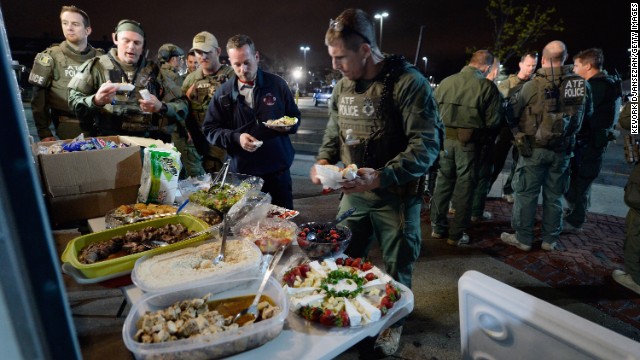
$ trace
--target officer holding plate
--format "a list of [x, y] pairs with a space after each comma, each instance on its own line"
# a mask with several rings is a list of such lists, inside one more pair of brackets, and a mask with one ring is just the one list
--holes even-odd
[[69, 84], [69, 106], [75, 111], [83, 130], [94, 135], [128, 135], [158, 138], [159, 134], [154, 132], [160, 118], [164, 117], [174, 121], [184, 120], [187, 113], [187, 105], [181, 101], [182, 93], [180, 87], [173, 81], [163, 76], [158, 66], [153, 62], [146, 60], [142, 55], [145, 50], [145, 34], [141, 24], [132, 20], [123, 20], [118, 23], [112, 36], [116, 48], [111, 49], [107, 54], [96, 57], [83, 64]]

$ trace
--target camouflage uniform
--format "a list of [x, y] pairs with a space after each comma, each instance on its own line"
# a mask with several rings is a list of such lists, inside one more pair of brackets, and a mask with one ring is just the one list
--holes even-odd
[[[448, 234], [450, 240], [458, 241], [463, 237], [463, 233], [469, 225], [471, 216], [471, 204], [477, 179], [477, 160], [488, 130], [498, 126], [503, 116], [502, 98], [495, 84], [487, 80], [479, 70], [470, 66], [465, 66], [460, 72], [444, 79], [436, 89], [435, 96], [445, 127], [444, 149], [440, 154], [440, 167], [437, 178], [435, 191], [431, 201], [430, 217], [434, 232], [443, 236]], [[447, 218], [450, 201], [456, 212], [450, 227]], [[465, 138], [465, 134], [472, 134]]]
[[[539, 194], [541, 187], [543, 196], [542, 241], [551, 245], [556, 243], [562, 230], [562, 196], [569, 186], [569, 162], [575, 142], [575, 135], [581, 127], [584, 114], [588, 114], [592, 112], [591, 93], [589, 85], [586, 81], [571, 71], [569, 66], [542, 68], [536, 72], [536, 77], [524, 85], [520, 95], [513, 105], [514, 121], [519, 120], [518, 126], [526, 136], [526, 140], [533, 148], [529, 157], [521, 150], [512, 185], [515, 193], [511, 225], [516, 232], [516, 240], [530, 247], [534, 238], [534, 227]], [[543, 123], [549, 119], [562, 122], [562, 129], [553, 128], [552, 132], [558, 135], [550, 140], [540, 134], [551, 129]]]
[[76, 52], [66, 41], [60, 44], [55, 44], [36, 56], [32, 70], [29, 77], [29, 83], [33, 85], [33, 96], [31, 103], [33, 115], [39, 138], [41, 139], [53, 136], [49, 126], [53, 123], [57, 134], [60, 139], [67, 139], [74, 138], [82, 132], [79, 123], [73, 111], [68, 106], [68, 91], [67, 86], [81, 64], [88, 60], [104, 53], [103, 49], [96, 49], [89, 45], [83, 52]]
[[[201, 67], [189, 74], [183, 83], [182, 89], [190, 105], [189, 116], [185, 122], [179, 122], [172, 136], [173, 143], [182, 155], [182, 160], [187, 176], [196, 176], [217, 171], [221, 168], [226, 156], [226, 151], [219, 147], [209, 144], [202, 132], [202, 125], [210, 102], [216, 89], [234, 75], [233, 69], [229, 66], [224, 64], [213, 74], [205, 75]], [[191, 135], [191, 141], [188, 140]]]
[[[69, 84], [69, 106], [74, 109], [80, 120], [84, 131], [88, 131], [96, 135], [128, 135], [159, 138], [164, 138], [158, 131], [159, 120], [164, 117], [174, 121], [183, 121], [187, 114], [187, 105], [181, 100], [182, 94], [180, 87], [171, 80], [163, 76], [158, 67], [155, 63], [142, 59], [135, 65], [120, 63], [117, 59], [117, 49], [113, 48], [108, 54], [96, 57], [83, 64]], [[100, 86], [109, 80], [114, 83], [126, 82], [134, 85], [136, 89], [129, 91], [118, 91], [115, 100], [101, 108], [93, 103], [93, 99]], [[161, 112], [151, 114], [142, 112], [138, 102], [141, 97], [139, 93], [141, 89], [146, 89], [164, 103]]]
[[[388, 65], [392, 62], [387, 58], [385, 67], [374, 81], [354, 81], [344, 78], [337, 83], [330, 102], [330, 116], [317, 159], [324, 159], [331, 163], [356, 164], [360, 167], [375, 168], [380, 172], [380, 188], [360, 193], [345, 194], [340, 203], [340, 214], [353, 206], [357, 211], [343, 222], [352, 230], [353, 238], [345, 252], [352, 257], [366, 257], [374, 238], [380, 242], [386, 271], [402, 284], [411, 287], [413, 265], [419, 255], [421, 244], [420, 211], [422, 201], [419, 180], [436, 160], [440, 144], [440, 137], [443, 130], [429, 84], [416, 68], [403, 62], [393, 67]], [[398, 68], [401, 72], [395, 84], [385, 85], [383, 80], [390, 69]], [[344, 139], [347, 128], [353, 130], [353, 136], [360, 140], [359, 145], [346, 145]], [[377, 110], [382, 97], [395, 106], [387, 105], [381, 115]], [[365, 91], [355, 91], [359, 86], [366, 87]], [[385, 86], [392, 94], [383, 94]]]
[[571, 174], [569, 190], [565, 194], [565, 199], [571, 212], [565, 217], [565, 222], [569, 223], [573, 228], [581, 228], [586, 219], [586, 213], [589, 207], [591, 185], [598, 175], [602, 167], [603, 156], [606, 151], [613, 129], [618, 120], [621, 103], [621, 88], [619, 80], [603, 71], [587, 80], [592, 90], [594, 107], [592, 116], [585, 117], [583, 124], [577, 136], [577, 144], [574, 156], [571, 160]]

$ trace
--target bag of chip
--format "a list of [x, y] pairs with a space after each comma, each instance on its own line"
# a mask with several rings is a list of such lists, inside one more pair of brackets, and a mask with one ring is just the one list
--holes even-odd
[[175, 199], [179, 175], [181, 170], [180, 153], [173, 148], [158, 148], [155, 144], [144, 148], [144, 157], [140, 188], [138, 194], [138, 202], [144, 203], [173, 204]]

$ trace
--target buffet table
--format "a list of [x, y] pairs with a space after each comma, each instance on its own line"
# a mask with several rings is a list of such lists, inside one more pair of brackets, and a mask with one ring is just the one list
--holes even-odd
[[[287, 317], [282, 331], [276, 338], [257, 348], [234, 355], [233, 359], [251, 359], [262, 358], [267, 354], [272, 358], [297, 359], [295, 358], [331, 359], [337, 356], [365, 338], [375, 336], [384, 329], [412, 312], [414, 305], [413, 293], [405, 286], [398, 284], [402, 292], [402, 297], [390, 312], [379, 321], [363, 326], [351, 328], [331, 328], [304, 320], [294, 313], [290, 312]], [[134, 285], [128, 285], [121, 288], [128, 302], [134, 304], [141, 299], [144, 293]], [[282, 274], [286, 259], [301, 252], [297, 245], [292, 245], [286, 251], [281, 262], [274, 271], [274, 275]], [[90, 219], [89, 224], [93, 231], [99, 231], [104, 229], [104, 218]]]

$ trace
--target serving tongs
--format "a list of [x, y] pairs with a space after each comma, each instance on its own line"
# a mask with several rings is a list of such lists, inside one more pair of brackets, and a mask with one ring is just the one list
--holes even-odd
[[222, 188], [224, 186], [228, 172], [230, 162], [228, 159], [223, 165], [219, 172], [217, 174], [213, 181], [213, 186], [218, 185]]
[[[224, 186], [228, 172], [229, 167], [230, 163], [228, 159], [222, 167], [215, 177], [212, 182], [212, 187], [217, 185], [221, 188]], [[182, 211], [191, 200], [187, 199], [180, 205], [176, 213], [180, 214]], [[197, 236], [204, 234], [206, 232], [199, 232]]]

